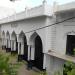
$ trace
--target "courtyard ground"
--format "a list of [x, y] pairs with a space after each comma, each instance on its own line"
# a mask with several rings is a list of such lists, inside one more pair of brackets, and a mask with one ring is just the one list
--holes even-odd
[[18, 74], [19, 75], [44, 75], [42, 72], [35, 68], [31, 69], [33, 70], [28, 70], [27, 67], [27, 63], [25, 61], [19, 62], [17, 60], [17, 55], [13, 55], [13, 57], [9, 51], [7, 54], [5, 50], [1, 50], [0, 48], [0, 53], [1, 53], [7, 56], [10, 56], [10, 58], [9, 62], [12, 64], [20, 63], [20, 65], [18, 69], [17, 68]]

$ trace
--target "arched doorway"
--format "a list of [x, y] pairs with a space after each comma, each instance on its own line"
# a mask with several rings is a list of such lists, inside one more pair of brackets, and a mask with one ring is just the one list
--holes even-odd
[[[43, 58], [44, 54], [43, 56], [43, 50], [42, 41], [39, 35], [35, 32], [36, 33], [32, 33], [34, 34], [30, 37], [30, 45], [31, 43], [30, 52], [31, 57], [30, 61], [32, 61], [32, 65], [41, 70], [43, 70]], [[33, 58], [33, 56], [34, 56], [34, 57]]]
[[23, 31], [21, 31], [21, 33], [19, 35], [19, 41], [18, 39], [19, 43], [18, 41], [19, 45], [19, 49], [18, 60], [26, 60], [27, 62], [28, 55], [28, 51], [27, 40], [25, 35]]
[[5, 37], [5, 32], [3, 30], [2, 35], [2, 49], [6, 49]]
[[6, 37], [6, 52], [10, 52], [11, 51], [10, 44], [10, 35], [8, 31], [7, 30]]
[[43, 54], [42, 51], [43, 53], [42, 49], [43, 51], [42, 47], [42, 43], [41, 38], [37, 35], [35, 39], [35, 60], [34, 65], [38, 68], [42, 70], [43, 68]]
[[11, 37], [11, 54], [13, 54], [18, 53], [18, 45], [16, 33], [13, 31]]

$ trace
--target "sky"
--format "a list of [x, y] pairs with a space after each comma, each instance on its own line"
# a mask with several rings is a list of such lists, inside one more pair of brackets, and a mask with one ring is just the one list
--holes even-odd
[[[11, 0], [0, 0], [0, 6], [1, 6], [14, 9], [16, 12], [20, 12], [25, 10], [25, 7], [28, 7], [29, 8], [37, 6], [42, 4], [43, 0], [17, 0], [14, 2], [9, 1]], [[75, 3], [75, 0], [46, 0], [48, 4], [52, 5], [54, 1], [58, 2], [58, 4], [62, 4], [74, 1]]]

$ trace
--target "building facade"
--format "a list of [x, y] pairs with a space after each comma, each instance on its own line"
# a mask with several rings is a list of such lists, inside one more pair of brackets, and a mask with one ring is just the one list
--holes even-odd
[[7, 52], [11, 51], [11, 53], [18, 53], [18, 60], [22, 60], [21, 59], [28, 61], [31, 61], [33, 66], [38, 67], [36, 68], [43, 70], [41, 69], [46, 69], [48, 74], [49, 75], [53, 75], [56, 71], [60, 71], [61, 73], [61, 75], [63, 75], [63, 65], [66, 60], [69, 60], [73, 62], [74, 62], [74, 60], [70, 60], [71, 58], [74, 59], [74, 58], [70, 57], [72, 56], [66, 57], [66, 56], [73, 54], [73, 50], [75, 46], [75, 40], [74, 42], [75, 34], [75, 21], [74, 14], [75, 16], [74, 10], [75, 12], [74, 7], [75, 3], [71, 3], [63, 5], [57, 5], [55, 2], [53, 6], [48, 6], [45, 0], [42, 5], [31, 9], [27, 9], [27, 7], [24, 12], [14, 15], [11, 16], [7, 18], [0, 20], [1, 32], [2, 45], [2, 49], [6, 49]]

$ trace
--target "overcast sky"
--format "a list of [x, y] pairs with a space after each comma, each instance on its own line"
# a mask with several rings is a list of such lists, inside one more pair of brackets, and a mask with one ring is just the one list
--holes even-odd
[[[40, 5], [40, 3], [41, 5], [43, 0], [18, 0], [14, 2], [10, 2], [9, 0], [0, 0], [0, 6], [12, 8], [17, 12], [20, 12], [24, 10], [26, 8], [24, 7], [29, 7], [29, 8]], [[62, 4], [70, 2], [75, 1], [75, 0], [47, 0], [47, 3], [50, 4], [51, 4], [55, 1], [56, 1], [60, 4]]]

